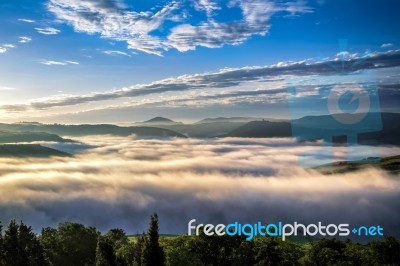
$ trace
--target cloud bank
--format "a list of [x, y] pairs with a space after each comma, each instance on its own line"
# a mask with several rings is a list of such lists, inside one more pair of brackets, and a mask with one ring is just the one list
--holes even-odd
[[[4, 222], [12, 218], [22, 219], [37, 230], [42, 226], [55, 226], [58, 222], [73, 221], [94, 225], [103, 230], [120, 226], [130, 233], [139, 233], [147, 228], [149, 214], [155, 212], [159, 213], [162, 233], [182, 233], [186, 231], [187, 222], [194, 217], [198, 222], [225, 223], [236, 221], [251, 222], [259, 220], [273, 222], [277, 221], [310, 223], [320, 221], [327, 223], [344, 222], [353, 225], [382, 225], [385, 229], [385, 233], [398, 235], [398, 221], [400, 217], [400, 180], [381, 171], [372, 169], [350, 174], [325, 176], [314, 170], [303, 169], [297, 166], [297, 154], [317, 147], [318, 143], [300, 145], [289, 139], [217, 139], [203, 140], [183, 139], [161, 140], [136, 140], [132, 138], [119, 138], [102, 136], [79, 139], [97, 147], [72, 158], [32, 159], [0, 159], [0, 219]], [[399, 154], [399, 148], [381, 148], [383, 155]], [[346, 157], [345, 148], [336, 148], [335, 155], [340, 159]]]
[[[243, 102], [250, 103], [256, 101], [266, 103], [286, 101], [285, 86], [288, 81], [293, 78], [310, 78], [310, 83], [316, 85], [310, 89], [314, 90], [316, 86], [331, 86], [340, 82], [329, 77], [354, 74], [360, 74], [360, 83], [363, 83], [362, 71], [393, 69], [400, 66], [400, 50], [391, 50], [384, 52], [374, 52], [363, 56], [357, 54], [341, 53], [331, 58], [320, 61], [316, 60], [305, 60], [293, 62], [280, 62], [273, 65], [236, 68], [227, 68], [214, 72], [190, 75], [184, 75], [160, 80], [145, 84], [139, 84], [110, 91], [80, 95], [51, 96], [41, 99], [32, 100], [29, 104], [0, 106], [4, 110], [16, 111], [27, 110], [40, 110], [59, 107], [70, 106], [136, 97], [160, 94], [171, 92], [181, 92], [180, 95], [171, 98], [165, 97], [160, 101], [154, 97], [148, 98], [152, 102], [133, 101], [132, 105], [151, 104], [177, 105], [188, 104], [192, 105], [199, 101], [207, 102], [213, 98], [221, 103], [224, 98], [228, 103]], [[398, 85], [395, 77], [392, 81], [390, 75], [386, 75], [385, 81], [380, 84], [381, 93], [385, 95], [395, 92]], [[60, 65], [77, 64], [70, 61], [42, 61], [42, 64], [51, 65]], [[104, 51], [111, 55], [123, 55], [118, 51]], [[294, 84], [299, 87], [305, 84]], [[196, 96], [196, 92], [203, 93]]]

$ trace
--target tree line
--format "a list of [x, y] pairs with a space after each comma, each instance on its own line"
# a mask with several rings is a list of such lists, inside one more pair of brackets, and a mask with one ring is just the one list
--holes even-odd
[[244, 237], [218, 236], [207, 236], [203, 234], [196, 236], [183, 235], [174, 237], [159, 237], [158, 216], [155, 214], [150, 217], [149, 227], [147, 232], [133, 238], [128, 237], [122, 229], [112, 229], [103, 235], [94, 227], [69, 222], [59, 224], [58, 228], [44, 227], [40, 234], [36, 236], [31, 227], [22, 222], [18, 223], [13, 219], [4, 231], [0, 223], [0, 266], [151, 266], [207, 266], [212, 265], [216, 266], [235, 265], [239, 266], [254, 265], [261, 266], [268, 265], [302, 265], [306, 266], [319, 265], [400, 265], [400, 241], [393, 237], [386, 237], [380, 241], [373, 241], [366, 245], [334, 239], [321, 239], [301, 244], [281, 240], [275, 237], [259, 237], [247, 242]]

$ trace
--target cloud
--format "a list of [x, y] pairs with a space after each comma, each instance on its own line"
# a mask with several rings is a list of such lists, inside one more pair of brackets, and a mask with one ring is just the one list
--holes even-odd
[[[161, 233], [184, 233], [187, 228], [187, 222], [193, 218], [202, 223], [227, 223], [237, 221], [251, 223], [259, 220], [272, 222], [276, 221], [314, 223], [321, 221], [325, 223], [349, 223], [354, 226], [380, 224], [387, 234], [399, 234], [397, 225], [400, 215], [397, 210], [400, 197], [400, 180], [379, 170], [372, 169], [340, 175], [323, 176], [319, 171], [297, 167], [297, 154], [320, 147], [318, 143], [297, 143], [290, 139], [244, 139], [236, 138], [200, 140], [196, 139], [136, 140], [131, 137], [124, 138], [103, 136], [79, 138], [79, 140], [97, 147], [71, 158], [31, 159], [0, 158], [0, 206], [1, 220], [5, 222], [12, 218], [21, 219], [38, 230], [43, 226], [56, 226], [58, 222], [75, 221], [96, 226], [104, 231], [116, 227], [122, 227], [129, 233], [140, 233], [147, 228], [150, 213], [157, 212], [160, 217]], [[346, 147], [335, 147], [335, 154], [339, 160], [346, 157]], [[392, 147], [381, 147], [383, 154], [398, 154], [400, 149]]]
[[11, 49], [15, 48], [16, 46], [12, 44], [2, 44], [4, 45], [0, 45], [0, 54], [1, 54], [5, 53]]
[[61, 31], [57, 29], [51, 27], [47, 27], [45, 28], [35, 28], [35, 31], [36, 29], [38, 33], [46, 35], [56, 35], [60, 33]]
[[114, 50], [107, 50], [102, 52], [105, 54], [110, 55], [121, 55], [129, 57], [131, 57], [131, 55], [125, 52]]
[[28, 23], [36, 23], [36, 21], [34, 20], [28, 19], [24, 19], [22, 18], [17, 20], [23, 22]]
[[21, 43], [28, 43], [32, 41], [32, 38], [30, 37], [24, 36], [19, 37], [20, 40], [18, 41]]
[[388, 48], [393, 46], [393, 44], [391, 43], [385, 43], [381, 45], [381, 48]]
[[166, 4], [162, 9], [155, 13], [149, 12], [136, 12], [123, 10], [115, 1], [104, 0], [97, 2], [86, 0], [79, 1], [69, 0], [50, 0], [47, 5], [48, 9], [56, 15], [57, 19], [72, 25], [75, 31], [91, 34], [99, 33], [101, 37], [121, 41], [126, 41], [128, 44], [128, 48], [139, 50], [147, 53], [160, 55], [160, 50], [165, 49], [165, 46], [159, 38], [155, 36], [150, 36], [149, 33], [159, 28], [164, 21], [169, 19], [173, 12], [178, 8], [178, 4], [174, 2]]
[[[101, 37], [118, 41], [125, 41], [129, 48], [161, 56], [163, 51], [174, 49], [183, 52], [196, 49], [199, 45], [210, 48], [216, 48], [226, 45], [237, 45], [242, 43], [253, 36], [260, 35], [264, 36], [268, 32], [270, 16], [280, 12], [288, 12], [293, 15], [312, 12], [311, 8], [307, 7], [303, 1], [280, 4], [269, 1], [259, 0], [240, 0], [230, 1], [227, 6], [211, 0], [198, 0], [193, 3], [194, 8], [188, 7], [186, 1], [173, 1], [164, 5], [156, 11], [145, 11], [137, 12], [129, 9], [119, 1], [104, 0], [97, 2], [86, 0], [79, 1], [73, 0], [48, 0], [47, 9], [56, 16], [57, 20], [71, 25], [75, 31], [90, 34], [100, 34]], [[226, 22], [218, 22], [214, 15], [216, 11], [226, 8], [230, 9], [240, 7], [242, 14], [242, 18]], [[187, 15], [188, 9], [192, 12], [203, 12], [207, 13], [207, 19], [201, 21], [197, 24], [193, 25], [187, 21], [190, 16], [195, 14]], [[167, 27], [165, 22], [172, 22], [173, 26]]]
[[[229, 22], [217, 22], [211, 18], [206, 22], [200, 23], [200, 25], [183, 24], [177, 26], [172, 29], [168, 39], [173, 47], [182, 52], [190, 50], [194, 50], [199, 46], [210, 48], [218, 48], [227, 45], [237, 45], [243, 43], [251, 37], [258, 35], [262, 36], [266, 35], [270, 27], [269, 22], [271, 16], [279, 12], [289, 12], [292, 14], [312, 12], [311, 9], [306, 7], [303, 2], [288, 3], [285, 5], [279, 5], [270, 1], [257, 0], [253, 1], [247, 0], [231, 1], [229, 7], [232, 8], [238, 6], [242, 11], [243, 19]], [[199, 6], [207, 11], [209, 15], [217, 8], [214, 3], [206, 2]]]
[[66, 61], [68, 60], [62, 61], [61, 61], [46, 60], [42, 61], [39, 63], [49, 66], [60, 66], [75, 65], [79, 65], [79, 62], [71, 61]]
[[222, 9], [221, 6], [219, 6], [218, 2], [211, 0], [197, 0], [199, 1], [194, 1], [194, 8], [198, 11], [202, 11], [206, 12], [207, 16], [211, 17], [214, 13], [214, 12]]

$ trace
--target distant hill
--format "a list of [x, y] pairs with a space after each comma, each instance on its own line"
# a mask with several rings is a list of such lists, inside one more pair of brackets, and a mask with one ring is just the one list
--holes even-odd
[[175, 125], [179, 125], [183, 124], [181, 122], [177, 122], [167, 118], [161, 117], [155, 117], [151, 119], [143, 122], [137, 122], [133, 125], [138, 126], [145, 126], [158, 127]]
[[62, 142], [73, 142], [72, 140], [66, 139], [63, 138], [57, 135], [43, 132], [15, 132], [1, 131], [0, 134], [0, 143], [13, 143], [28, 142], [41, 141]]
[[185, 136], [177, 132], [167, 129], [147, 126], [133, 127], [122, 127], [114, 125], [104, 124], [92, 125], [88, 124], [78, 125], [49, 124], [28, 124], [0, 124], [0, 131], [27, 132], [43, 132], [51, 134], [56, 134], [62, 136], [74, 136], [97, 135], [102, 135], [107, 134], [121, 136], [128, 136], [133, 134], [140, 138], [161, 137], [180, 137], [185, 138]]
[[251, 121], [233, 130], [224, 136], [229, 137], [259, 138], [276, 137], [291, 137], [292, 135], [291, 128], [291, 124], [288, 122], [281, 122], [259, 121]]
[[0, 157], [40, 157], [42, 158], [56, 156], [70, 156], [70, 154], [50, 148], [35, 144], [24, 144], [20, 145], [16, 144], [7, 144], [5, 145], [0, 145]]

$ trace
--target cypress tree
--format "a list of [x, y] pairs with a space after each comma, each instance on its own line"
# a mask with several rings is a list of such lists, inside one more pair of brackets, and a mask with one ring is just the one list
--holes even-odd
[[153, 214], [150, 219], [150, 223], [147, 235], [147, 241], [145, 244], [143, 252], [143, 266], [165, 266], [165, 256], [163, 248], [159, 244], [159, 229], [158, 218], [157, 214]]

